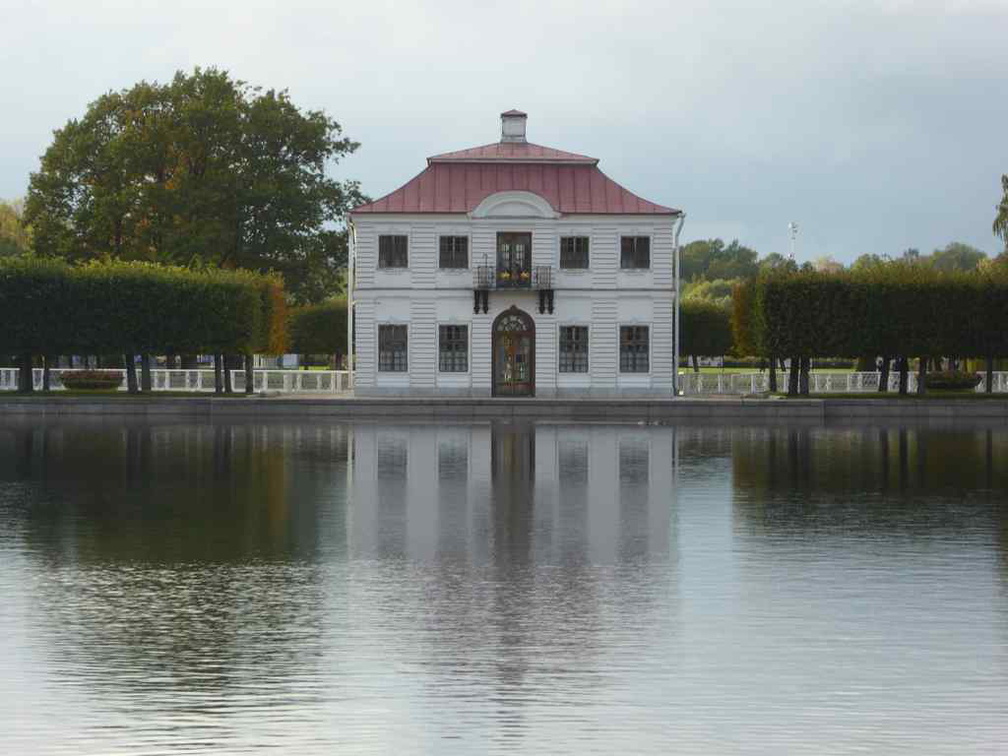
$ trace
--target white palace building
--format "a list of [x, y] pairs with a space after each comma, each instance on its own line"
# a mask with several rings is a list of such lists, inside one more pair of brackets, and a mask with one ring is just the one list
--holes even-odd
[[388, 195], [353, 210], [350, 216], [350, 326], [355, 353], [354, 391], [359, 395], [559, 396], [672, 395], [674, 351], [674, 265], [683, 212], [639, 198], [603, 174], [595, 158], [532, 144], [526, 141], [526, 114], [515, 110], [502, 113], [500, 142], [430, 157], [422, 173]]

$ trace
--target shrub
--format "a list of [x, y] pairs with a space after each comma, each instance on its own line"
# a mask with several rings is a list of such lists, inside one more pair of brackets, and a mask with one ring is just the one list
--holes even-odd
[[289, 321], [290, 341], [293, 352], [301, 355], [314, 354], [345, 354], [347, 350], [347, 298], [338, 298], [318, 305], [304, 307], [292, 310]]
[[31, 258], [0, 259], [0, 312], [4, 325], [0, 332], [0, 350], [19, 354], [116, 353], [234, 353], [282, 351], [286, 330], [286, 311], [280, 279], [244, 271], [198, 270], [136, 262], [97, 262], [75, 267], [60, 261]]
[[681, 351], [684, 355], [707, 356], [721, 356], [730, 352], [733, 345], [733, 337], [731, 323], [731, 312], [727, 307], [704, 300], [691, 299], [682, 301], [681, 310]]
[[976, 388], [982, 380], [981, 375], [962, 371], [943, 371], [928, 373], [925, 378], [925, 384], [928, 389], [941, 390], [970, 390]]
[[122, 373], [116, 370], [82, 370], [78, 371], [69, 371], [61, 373], [61, 381], [64, 387], [71, 390], [109, 390], [116, 389], [122, 384], [123, 378]]

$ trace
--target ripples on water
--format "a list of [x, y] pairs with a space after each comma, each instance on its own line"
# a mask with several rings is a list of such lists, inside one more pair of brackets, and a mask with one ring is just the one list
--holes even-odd
[[43, 424], [4, 420], [0, 441], [0, 745], [6, 753], [352, 752], [551, 753], [956, 753], [1008, 751], [1008, 433], [990, 430], [665, 428], [602, 426], [185, 425], [66, 422]]

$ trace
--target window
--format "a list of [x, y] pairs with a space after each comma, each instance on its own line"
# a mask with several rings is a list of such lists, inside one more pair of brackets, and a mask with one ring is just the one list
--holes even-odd
[[453, 373], [468, 372], [468, 327], [464, 325], [440, 325], [439, 330], [439, 371]]
[[438, 451], [438, 477], [440, 482], [465, 482], [468, 476], [468, 448], [465, 440], [461, 439], [440, 440]]
[[407, 342], [408, 338], [406, 325], [380, 325], [378, 339], [378, 369], [382, 372], [404, 372], [408, 371], [407, 350]]
[[649, 373], [649, 326], [620, 326], [620, 373]]
[[588, 373], [588, 326], [564, 326], [560, 328], [559, 341], [559, 373]]
[[563, 439], [558, 442], [558, 478], [562, 489], [575, 485], [586, 485], [588, 481], [589, 464], [588, 459], [588, 445], [587, 441]]
[[623, 236], [621, 240], [621, 269], [648, 269], [650, 265], [650, 238], [646, 236]]
[[451, 269], [468, 268], [468, 237], [464, 236], [440, 236], [440, 243], [439, 267]]
[[619, 447], [619, 478], [621, 483], [647, 483], [649, 475], [649, 462], [650, 452], [646, 441], [638, 440], [620, 442]]
[[560, 241], [560, 265], [561, 269], [587, 269], [589, 266], [589, 237], [577, 236], [579, 237], [562, 237]]
[[406, 443], [404, 439], [395, 437], [379, 436], [377, 440], [376, 455], [376, 476], [378, 480], [405, 481], [407, 477], [408, 459]]
[[407, 259], [408, 237], [404, 235], [379, 235], [379, 268], [407, 268]]

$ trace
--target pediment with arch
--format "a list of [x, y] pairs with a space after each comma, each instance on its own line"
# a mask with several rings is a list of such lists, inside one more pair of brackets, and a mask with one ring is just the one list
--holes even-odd
[[533, 218], [554, 219], [560, 217], [547, 200], [537, 194], [526, 191], [505, 191], [492, 194], [480, 202], [471, 214], [471, 218]]

